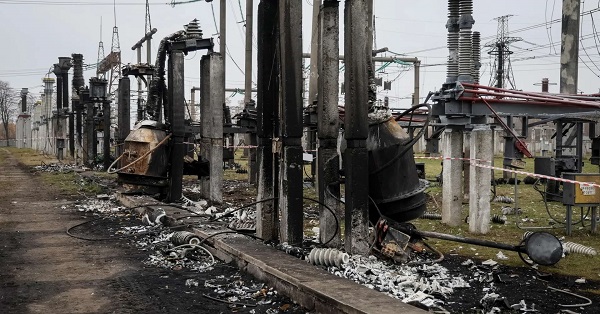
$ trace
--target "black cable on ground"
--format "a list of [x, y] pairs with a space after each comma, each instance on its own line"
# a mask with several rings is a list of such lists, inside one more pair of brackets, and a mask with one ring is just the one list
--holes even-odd
[[303, 199], [307, 200], [312, 201], [326, 208], [331, 213], [334, 218], [336, 225], [335, 231], [331, 238], [325, 242], [320, 245], [324, 246], [329, 243], [334, 240], [337, 235], [339, 227], [339, 221], [335, 212], [328, 206], [322, 202], [318, 200], [311, 198], [307, 197], [303, 197]]
[[124, 235], [109, 237], [103, 237], [91, 238], [75, 235], [71, 233], [72, 230], [78, 227], [97, 221], [104, 219], [106, 217], [99, 217], [70, 227], [66, 230], [66, 234], [74, 238], [82, 240], [91, 241], [105, 241], [116, 240], [135, 237], [145, 235], [158, 233], [164, 231], [162, 230], [170, 229], [170, 227], [164, 227], [160, 229], [132, 234]]

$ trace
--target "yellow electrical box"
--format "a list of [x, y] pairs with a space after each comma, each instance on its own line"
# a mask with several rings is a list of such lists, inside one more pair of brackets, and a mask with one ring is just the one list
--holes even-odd
[[577, 181], [581, 183], [573, 183], [563, 182], [563, 203], [566, 205], [581, 205], [596, 206], [600, 205], [600, 188], [596, 186], [586, 185], [585, 183], [600, 185], [600, 173], [563, 173], [563, 178], [569, 180]]

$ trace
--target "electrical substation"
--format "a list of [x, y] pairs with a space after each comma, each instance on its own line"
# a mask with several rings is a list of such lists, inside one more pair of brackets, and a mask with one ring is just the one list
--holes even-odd
[[[183, 29], [156, 29], [150, 23], [150, 3], [146, 1], [145, 34], [130, 49], [136, 53], [136, 63], [124, 63], [115, 16], [110, 53], [105, 56], [103, 41], [99, 42], [97, 63], [85, 63], [81, 53], [59, 58], [45, 78], [40, 102], [28, 107], [28, 87], [20, 91], [21, 106], [16, 122], [17, 148], [39, 151], [80, 172], [104, 171], [118, 184], [113, 197], [145, 224], [144, 232], [163, 234], [168, 244], [162, 259], [153, 255], [154, 264], [212, 258], [211, 266], [225, 260], [270, 284], [304, 308], [322, 313], [329, 303], [335, 313], [368, 313], [351, 296], [332, 291], [313, 278], [323, 275], [332, 286], [366, 295], [374, 304], [384, 293], [397, 299], [381, 307], [383, 314], [397, 310], [415, 314], [446, 308], [443, 300], [457, 290], [471, 287], [464, 280], [447, 280], [436, 267], [459, 254], [444, 248], [453, 247], [513, 252], [529, 267], [553, 267], [569, 254], [597, 255], [593, 247], [564, 240], [583, 232], [597, 245], [598, 207], [600, 203], [600, 169], [590, 173], [585, 163], [600, 166], [600, 95], [577, 93], [580, 19], [587, 14], [579, 0], [563, 0], [560, 60], [560, 93], [549, 93], [550, 79], [542, 78], [540, 92], [517, 89], [511, 61], [514, 44], [528, 41], [511, 35], [508, 29], [510, 14], [497, 17], [498, 32], [489, 38], [477, 31], [477, 12], [486, 6], [471, 0], [447, 0], [446, 29], [438, 31], [446, 37], [445, 80], [425, 93], [420, 82], [428, 64], [420, 57], [387, 53], [389, 48], [376, 48], [374, 0], [313, 0], [312, 34], [302, 33], [303, 1], [246, 0], [244, 102], [235, 114], [227, 103], [226, 93], [243, 91], [226, 87], [229, 55], [226, 44], [226, 1], [221, 0], [219, 34], [206, 34], [201, 25], [213, 21], [182, 21]], [[393, 80], [384, 80], [382, 74], [389, 65], [401, 65], [413, 70], [413, 88], [407, 109], [393, 108], [379, 92], [391, 89]], [[475, 273], [489, 271], [490, 278], [503, 278], [493, 263], [458, 261]], [[535, 221], [527, 213], [532, 193], [549, 217]], [[523, 237], [498, 237], [497, 225], [512, 225]], [[479, 303], [486, 309], [500, 307], [500, 296], [492, 300], [488, 292]], [[481, 81], [484, 60], [491, 60], [489, 86]], [[185, 69], [199, 69], [199, 80], [190, 86]], [[230, 179], [225, 171], [236, 167], [243, 178]], [[411, 271], [431, 274], [424, 280], [404, 274]], [[97, 240], [75, 234], [76, 224], [66, 234], [81, 240]], [[250, 198], [234, 198], [244, 189], [257, 193]], [[204, 295], [230, 305], [248, 303]], [[440, 173], [430, 173], [429, 166], [441, 163]], [[303, 45], [303, 35], [311, 38], [310, 52]], [[236, 164], [244, 150], [245, 169]], [[84, 71], [95, 70], [96, 76], [84, 79]], [[441, 220], [435, 229], [423, 221]], [[591, 302], [587, 296], [557, 290]], [[508, 203], [499, 212], [493, 202]], [[529, 311], [526, 304], [512, 310]], [[199, 61], [185, 56], [199, 54]]]

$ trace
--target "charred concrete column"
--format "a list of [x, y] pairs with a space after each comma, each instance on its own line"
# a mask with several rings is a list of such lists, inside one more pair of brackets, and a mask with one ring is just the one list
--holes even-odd
[[462, 174], [463, 163], [461, 159], [463, 156], [463, 137], [462, 130], [446, 129], [442, 134], [443, 151], [442, 153], [445, 158], [443, 161], [443, 169], [442, 176], [443, 180], [442, 195], [442, 222], [451, 226], [459, 226], [462, 222], [463, 183]]
[[458, 23], [460, 14], [459, 12], [460, 4], [460, 0], [448, 0], [448, 20], [446, 26], [448, 31], [447, 38], [447, 44], [449, 52], [448, 62], [447, 67], [447, 77], [446, 82], [451, 83], [456, 81], [458, 77], [458, 56], [459, 34], [459, 23]]
[[65, 118], [68, 119], [68, 136], [69, 150], [69, 154], [73, 159], [75, 156], [75, 125], [73, 108], [69, 108], [69, 91], [68, 68], [64, 69], [62, 74], [63, 76], [63, 104], [62, 108], [64, 112]]
[[23, 88], [20, 95], [21, 97], [21, 112], [18, 117], [16, 127], [16, 144], [17, 148], [31, 148], [31, 116], [28, 112], [27, 106], [27, 102], [28, 88]]
[[[258, 175], [258, 189], [257, 202], [275, 197], [275, 182], [274, 159], [272, 142], [275, 130], [275, 110], [279, 105], [279, 60], [277, 53], [278, 0], [262, 0], [258, 6], [257, 29], [258, 50], [257, 55], [257, 130], [258, 144], [257, 153]], [[257, 204], [256, 221], [256, 235], [265, 240], [278, 240], [278, 202], [274, 200]]]
[[368, 192], [368, 163], [368, 154], [366, 146], [366, 140], [368, 136], [368, 122], [367, 118], [370, 89], [368, 71], [371, 55], [368, 31], [372, 28], [369, 24], [370, 14], [368, 0], [346, 0], [344, 12], [345, 76], [345, 114], [344, 121], [347, 146], [344, 155], [346, 183], [345, 194], [346, 198], [345, 229], [345, 247], [347, 252], [351, 254], [368, 254], [369, 249], [368, 224], [369, 199]]
[[184, 56], [182, 51], [173, 51], [169, 54], [168, 67], [168, 96], [170, 108], [169, 113], [169, 120], [172, 126], [171, 151], [169, 161], [169, 184], [168, 201], [172, 202], [181, 200], [182, 195], [183, 163], [185, 152], [184, 138], [185, 134], [185, 125], [184, 121], [185, 103], [184, 66]]
[[[470, 160], [463, 160], [463, 179], [464, 177], [463, 186], [463, 200], [469, 201], [470, 181]], [[463, 132], [463, 158], [469, 158], [471, 151], [471, 139], [470, 141], [471, 133], [469, 132]]]
[[44, 143], [43, 147], [45, 152], [49, 154], [54, 154], [53, 147], [55, 147], [53, 142], [54, 134], [52, 127], [52, 100], [54, 91], [53, 88], [55, 80], [48, 77], [43, 79], [44, 87], [44, 117], [46, 124], [45, 136]]
[[[317, 175], [319, 200], [330, 208], [335, 214], [339, 214], [339, 196], [340, 192], [339, 181], [339, 159], [337, 151], [337, 139], [339, 132], [338, 88], [339, 84], [339, 2], [335, 0], [324, 0], [320, 17], [320, 51], [319, 55], [318, 104], [318, 124]], [[326, 244], [331, 247], [338, 247], [340, 243], [340, 233], [339, 226], [336, 226], [336, 219], [328, 209], [321, 205], [319, 225], [320, 233], [320, 243], [330, 242]]]
[[103, 164], [104, 170], [108, 170], [110, 166], [111, 162], [111, 153], [110, 146], [111, 148], [110, 138], [111, 116], [111, 100], [105, 100], [102, 104], [103, 116], [102, 114], [103, 120]]
[[563, 0], [562, 15], [561, 44], [561, 52], [560, 83], [560, 92], [567, 94], [577, 94], [578, 78], [579, 35], [580, 21], [580, 0]]
[[493, 157], [493, 146], [490, 140], [492, 137], [492, 131], [488, 125], [476, 125], [471, 132], [470, 143], [471, 148], [470, 159], [478, 161], [471, 163], [470, 168], [470, 191], [469, 214], [469, 231], [472, 233], [484, 234], [489, 231], [490, 219], [490, 191], [491, 173], [489, 169], [477, 166], [478, 163], [486, 163], [483, 161], [491, 161]]
[[302, 2], [294, 0], [281, 0], [279, 6], [279, 27], [281, 79], [281, 131], [282, 146], [281, 150], [282, 160], [280, 167], [279, 192], [279, 207], [282, 213], [281, 224], [281, 241], [294, 245], [302, 244], [303, 236], [303, 185], [302, 178], [303, 174], [302, 145], [301, 140], [303, 131], [302, 116], [302, 78]]
[[131, 129], [130, 122], [130, 98], [130, 80], [128, 76], [124, 77], [119, 80], [118, 118], [118, 132], [116, 138], [116, 142], [117, 146], [116, 153], [117, 159], [123, 152], [123, 145], [122, 145], [129, 134]]
[[200, 108], [201, 114], [201, 142], [204, 157], [209, 160], [210, 168], [210, 176], [201, 178], [201, 187], [202, 195], [210, 201], [214, 203], [222, 203], [223, 171], [223, 105], [225, 104], [223, 79], [224, 75], [223, 60], [222, 54], [216, 53], [211, 53], [202, 57], [201, 62], [201, 104]]
[[82, 123], [82, 105], [80, 91], [83, 87], [85, 83], [83, 75], [83, 54], [72, 54], [73, 66], [72, 91], [72, 109], [75, 113], [75, 131], [77, 156], [79, 158], [83, 158], [82, 147], [82, 134], [83, 130]]

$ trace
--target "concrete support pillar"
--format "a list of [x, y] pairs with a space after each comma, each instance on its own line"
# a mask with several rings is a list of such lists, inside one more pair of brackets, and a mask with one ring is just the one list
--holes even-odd
[[[279, 106], [279, 59], [277, 55], [277, 30], [278, 0], [262, 0], [258, 6], [257, 29], [257, 39], [258, 43], [257, 62], [257, 126], [258, 146], [257, 150], [258, 180], [258, 189], [257, 202], [275, 197], [277, 189], [275, 185], [276, 171], [272, 141], [275, 130], [275, 111]], [[256, 221], [256, 235], [265, 240], [278, 240], [278, 202], [274, 200], [257, 204]]]
[[281, 241], [294, 245], [301, 245], [303, 238], [303, 185], [302, 178], [303, 174], [302, 147], [301, 139], [303, 131], [302, 118], [302, 82], [303, 78], [302, 69], [302, 2], [294, 0], [281, 0], [279, 6], [279, 37], [281, 76], [281, 130], [280, 135], [282, 142], [279, 187], [279, 207], [282, 213], [281, 224]]
[[200, 179], [202, 195], [211, 202], [217, 204], [222, 202], [223, 172], [223, 106], [225, 102], [224, 93], [224, 78], [223, 58], [222, 54], [216, 53], [211, 53], [202, 57], [201, 62], [201, 104], [200, 108], [201, 116], [201, 143], [204, 157], [208, 159], [210, 166], [209, 173], [209, 177], [204, 177]]
[[490, 221], [490, 200], [491, 178], [491, 173], [489, 169], [477, 166], [476, 163], [482, 164], [485, 161], [491, 161], [493, 157], [492, 136], [492, 131], [488, 125], [478, 125], [472, 130], [470, 141], [471, 150], [470, 159], [479, 161], [471, 163], [470, 170], [470, 182], [469, 223], [469, 232], [479, 234], [485, 234], [489, 231]]
[[121, 78], [119, 82], [118, 118], [118, 132], [116, 138], [117, 150], [117, 159], [123, 152], [123, 144], [130, 132], [131, 127], [130, 116], [130, 92], [131, 90], [129, 77], [125, 76], [126, 77]]
[[103, 144], [102, 148], [103, 154], [103, 165], [105, 172], [110, 167], [111, 161], [111, 148], [110, 150], [111, 145], [110, 141], [111, 115], [111, 100], [107, 100], [102, 103], [103, 117]]
[[451, 226], [459, 226], [462, 222], [462, 210], [463, 190], [462, 186], [463, 182], [462, 173], [463, 162], [459, 158], [463, 158], [463, 134], [461, 130], [446, 129], [442, 134], [443, 152], [443, 156], [449, 158], [457, 158], [457, 160], [453, 159], [443, 159], [443, 165], [442, 212], [442, 222]]
[[[317, 130], [318, 134], [317, 167], [318, 171], [317, 175], [319, 200], [326, 205], [337, 215], [339, 211], [339, 196], [340, 192], [339, 181], [339, 157], [337, 151], [337, 139], [339, 132], [338, 88], [339, 84], [339, 1], [324, 0], [320, 17], [320, 35], [318, 73], [322, 74], [318, 77], [318, 103], [317, 107], [318, 119]], [[326, 244], [331, 247], [338, 247], [341, 242], [339, 223], [336, 227], [336, 217], [325, 207], [321, 205], [319, 225], [320, 231], [320, 243], [330, 242]]]
[[[470, 160], [463, 160], [463, 176], [464, 180], [463, 187], [463, 200], [469, 202], [470, 176]], [[464, 132], [463, 145], [464, 148], [463, 153], [463, 158], [469, 158], [471, 150], [470, 141], [470, 132]]]
[[169, 161], [170, 163], [168, 201], [172, 202], [179, 201], [182, 197], [183, 163], [185, 152], [184, 138], [185, 134], [185, 96], [184, 73], [184, 54], [180, 51], [173, 51], [169, 54], [168, 67], [168, 95], [170, 106], [169, 115], [168, 119], [172, 126], [171, 151]]
[[581, 0], [563, 0], [562, 15], [561, 43], [560, 76], [560, 92], [567, 94], [577, 94], [578, 78], [579, 37], [580, 21], [580, 8]]
[[370, 87], [369, 86], [369, 70], [372, 55], [369, 31], [373, 29], [369, 22], [371, 13], [369, 0], [346, 0], [344, 16], [345, 72], [345, 137], [347, 145], [344, 155], [346, 183], [345, 194], [346, 198], [345, 229], [345, 250], [351, 254], [368, 254], [370, 245], [368, 230], [369, 217], [368, 174], [368, 154], [366, 146], [366, 140], [368, 136], [368, 122], [367, 117]]

